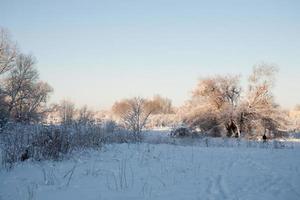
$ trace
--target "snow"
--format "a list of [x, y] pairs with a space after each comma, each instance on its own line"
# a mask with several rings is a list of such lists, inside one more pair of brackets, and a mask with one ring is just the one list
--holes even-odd
[[[273, 199], [300, 199], [300, 149], [299, 145], [286, 146], [289, 148], [273, 148], [273, 143], [248, 146], [246, 142], [241, 141], [238, 145], [234, 145], [236, 140], [217, 140], [210, 139], [208, 147], [200, 142], [189, 145], [167, 144], [157, 143], [113, 144], [105, 145], [101, 151], [90, 150], [73, 153], [69, 158], [59, 162], [50, 161], [36, 162], [31, 160], [17, 164], [12, 170], [0, 169], [0, 200], [11, 200], [38, 199], [45, 200], [62, 199], [79, 200], [83, 199], [90, 200], [131, 199], [129, 200], [152, 199], [171, 200], [182, 199], [241, 199], [245, 200], [260, 199], [264, 200]], [[216, 145], [226, 142], [227, 145]]]

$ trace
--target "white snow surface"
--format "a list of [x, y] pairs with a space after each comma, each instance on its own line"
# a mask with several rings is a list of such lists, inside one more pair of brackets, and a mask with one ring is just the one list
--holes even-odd
[[113, 144], [105, 145], [102, 150], [96, 151], [92, 150], [73, 153], [69, 158], [59, 162], [49, 161], [38, 162], [29, 160], [18, 164], [10, 170], [0, 168], [0, 200], [7, 200], [90, 200], [102, 200], [121, 199], [140, 200], [147, 199], [176, 200], [221, 199], [264, 200], [273, 199], [292, 200], [300, 199], [300, 147], [296, 145], [291, 148], [268, 148], [240, 146], [230, 146], [224, 147], [196, 145], [153, 144], [145, 143], [135, 144]]

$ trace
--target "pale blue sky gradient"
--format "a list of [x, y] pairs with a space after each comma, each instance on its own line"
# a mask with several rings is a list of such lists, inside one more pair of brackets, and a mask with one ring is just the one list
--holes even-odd
[[38, 67], [41, 77], [52, 85], [55, 91], [51, 100], [55, 102], [67, 97], [80, 105], [87, 104], [95, 108], [108, 108], [115, 100], [136, 95], [149, 97], [155, 94], [161, 94], [172, 99], [175, 105], [179, 105], [189, 98], [190, 92], [196, 84], [199, 77], [216, 74], [238, 73], [245, 76], [250, 72], [253, 65], [260, 62], [275, 63], [281, 68], [275, 90], [276, 99], [283, 107], [291, 107], [300, 102], [300, 0], [212, 0], [202, 1], [156, 0], [148, 1], [120, 0], [94, 1], [30, 0], [23, 1], [7, 0], [0, 0], [0, 25], [10, 30], [13, 36], [24, 52], [34, 54], [38, 61]]

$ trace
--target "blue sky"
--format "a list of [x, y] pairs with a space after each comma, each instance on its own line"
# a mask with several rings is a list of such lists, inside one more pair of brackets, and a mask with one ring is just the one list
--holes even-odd
[[38, 61], [37, 65], [40, 72], [41, 78], [49, 82], [55, 90], [50, 101], [58, 101], [65, 98], [73, 100], [80, 105], [87, 104], [95, 108], [108, 108], [115, 100], [136, 95], [147, 97], [158, 94], [171, 98], [176, 105], [180, 105], [189, 98], [190, 92], [197, 83], [197, 79], [208, 75], [237, 73], [245, 76], [249, 74], [253, 65], [261, 62], [274, 63], [281, 67], [274, 92], [277, 100], [283, 107], [291, 107], [300, 102], [300, 0], [220, 0], [200, 1], [156, 0], [148, 1], [120, 0], [52, 1], [28, 0], [24, 1], [6, 0], [0, 0], [0, 26], [9, 29], [23, 51], [34, 54]]

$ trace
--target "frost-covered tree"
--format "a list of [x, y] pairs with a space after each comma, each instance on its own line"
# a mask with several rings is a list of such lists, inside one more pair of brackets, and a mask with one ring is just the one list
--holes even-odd
[[278, 104], [275, 103], [273, 94], [272, 93], [272, 89], [275, 83], [275, 76], [278, 70], [276, 66], [265, 64], [261, 64], [253, 67], [253, 71], [248, 80], [249, 84], [247, 92], [240, 106], [240, 111], [239, 115], [240, 127], [243, 132], [250, 133], [254, 131], [265, 132], [266, 129], [271, 131], [275, 131], [279, 129], [279, 128], [283, 128], [286, 121], [284, 118], [284, 115], [280, 108]]
[[271, 90], [274, 84], [274, 78], [277, 70], [273, 65], [262, 64], [254, 67], [252, 73], [249, 78], [249, 87], [243, 95], [239, 76], [234, 76], [230, 75], [224, 76], [218, 76], [201, 79], [193, 93], [192, 99], [183, 107], [184, 112], [185, 112], [183, 120], [193, 127], [199, 128], [203, 131], [216, 133], [221, 132], [216, 135], [222, 135], [222, 132], [226, 132], [226, 135], [230, 137], [232, 136], [239, 137], [242, 132], [248, 134], [259, 131], [262, 132], [266, 129], [275, 131], [279, 129], [284, 121], [280, 114], [279, 106], [275, 102]]
[[137, 97], [136, 97], [129, 99], [125, 99], [115, 103], [112, 108], [112, 113], [113, 111], [114, 115], [118, 117], [120, 121], [127, 129], [132, 131], [138, 137], [142, 130], [145, 126], [150, 115], [154, 113], [158, 108], [156, 103], [150, 100], [147, 100], [143, 98]]
[[12, 70], [11, 69], [4, 81], [4, 87], [5, 99], [7, 106], [9, 118], [15, 121], [23, 122], [40, 121], [43, 115], [46, 110], [46, 103], [48, 99], [49, 95], [52, 91], [52, 88], [46, 83], [39, 80], [38, 72], [34, 65], [35, 65], [35, 61], [33, 57], [27, 55], [21, 54], [16, 57], [16, 64]]
[[228, 76], [218, 76], [201, 79], [193, 93], [192, 99], [189, 103], [188, 108], [192, 110], [192, 112], [187, 112], [189, 113], [185, 121], [194, 126], [198, 126], [201, 130], [207, 131], [213, 128], [224, 126], [227, 130], [227, 135], [230, 136], [236, 135], [238, 137], [240, 133], [235, 117], [237, 106], [240, 100], [241, 88], [239, 84], [239, 76], [226, 75]]
[[39, 79], [38, 71], [35, 67], [35, 59], [31, 56], [20, 53], [17, 48], [15, 43], [11, 41], [9, 32], [1, 27], [0, 29], [0, 104], [0, 125], [2, 125], [9, 120], [19, 122], [34, 122], [41, 121], [46, 111], [46, 105], [49, 95], [52, 91], [52, 89], [47, 83], [43, 82]]

